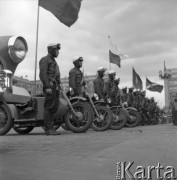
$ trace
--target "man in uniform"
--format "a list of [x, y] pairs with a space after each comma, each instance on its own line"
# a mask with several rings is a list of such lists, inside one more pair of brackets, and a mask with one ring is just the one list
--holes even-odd
[[122, 89], [122, 93], [121, 98], [122, 103], [124, 103], [128, 101], [128, 98], [127, 87], [123, 87]]
[[115, 93], [116, 96], [115, 97], [116, 105], [120, 105], [121, 98], [120, 100], [121, 96], [121, 91], [119, 87], [120, 79], [120, 78], [116, 76], [114, 80], [115, 85], [115, 89], [116, 95]]
[[107, 99], [110, 99], [111, 101], [111, 105], [114, 105], [115, 103], [115, 96], [116, 92], [114, 80], [116, 75], [116, 72], [114, 70], [110, 70], [108, 73], [108, 79], [105, 81], [104, 86], [104, 92], [106, 95]]
[[56, 61], [55, 58], [57, 58], [59, 53], [60, 48], [60, 44], [49, 44], [47, 48], [48, 50], [48, 55], [42, 58], [41, 59], [39, 63], [40, 71], [40, 72], [39, 76], [43, 84], [43, 91], [45, 95], [44, 110], [44, 121], [45, 133], [48, 135], [60, 135], [60, 133], [56, 132], [53, 127], [54, 125], [54, 114], [57, 110], [58, 109], [60, 82], [60, 77], [59, 66], [58, 66]]
[[98, 95], [100, 99], [104, 99], [105, 96], [103, 91], [104, 87], [104, 82], [103, 78], [105, 74], [105, 72], [107, 69], [103, 67], [98, 67], [97, 72], [98, 75], [96, 79], [93, 81], [94, 85], [94, 92]]
[[77, 56], [73, 58], [74, 69], [73, 67], [69, 72], [69, 86], [73, 89], [74, 93], [74, 96], [82, 96], [82, 88], [84, 84], [83, 78], [83, 74], [81, 70], [80, 69], [82, 66], [83, 58], [78, 56]]
[[130, 87], [129, 89], [128, 96], [128, 101], [127, 102], [129, 107], [133, 107], [134, 105], [134, 98], [133, 91], [134, 87]]

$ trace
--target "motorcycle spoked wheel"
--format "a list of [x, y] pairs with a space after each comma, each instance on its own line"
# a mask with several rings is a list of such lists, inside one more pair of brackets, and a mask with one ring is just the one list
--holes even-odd
[[4, 103], [0, 105], [0, 135], [4, 135], [9, 132], [13, 125], [13, 121], [9, 108], [6, 104], [5, 105]]
[[13, 128], [17, 133], [22, 134], [27, 134], [31, 132], [34, 128], [35, 127], [30, 126], [28, 127], [13, 127]]
[[110, 128], [111, 124], [112, 124], [113, 118], [112, 111], [108, 108], [104, 106], [96, 106], [96, 108], [100, 117], [101, 118], [96, 117], [96, 115], [93, 116], [95, 116], [93, 121], [92, 124], [92, 128], [96, 131], [104, 131]]
[[87, 131], [90, 127], [92, 123], [93, 117], [92, 110], [88, 103], [86, 102], [77, 102], [77, 103], [73, 105], [73, 109], [74, 109], [78, 117], [76, 117], [73, 113], [69, 107], [64, 117], [66, 127], [70, 128], [68, 129], [75, 133], [82, 133]]
[[116, 130], [118, 130], [124, 127], [127, 121], [127, 118], [125, 114], [122, 110], [122, 109], [115, 107], [111, 109], [111, 110], [113, 114], [113, 120], [111, 125], [111, 129]]
[[139, 113], [133, 110], [129, 110], [128, 116], [126, 124], [127, 127], [134, 127], [138, 125], [140, 120], [140, 118], [141, 118]]

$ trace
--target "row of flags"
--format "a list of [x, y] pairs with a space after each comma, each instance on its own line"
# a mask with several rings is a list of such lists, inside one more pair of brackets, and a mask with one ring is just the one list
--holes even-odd
[[[120, 68], [121, 66], [121, 60], [127, 58], [128, 58], [128, 56], [121, 53], [120, 52], [115, 44], [112, 43], [110, 36], [108, 36], [109, 40], [109, 46], [110, 44], [109, 53], [109, 62], [115, 64]], [[148, 90], [161, 93], [163, 89], [163, 86], [151, 81], [146, 77], [146, 89], [148, 89]], [[137, 89], [143, 90], [143, 83], [140, 77], [137, 72], [136, 72], [134, 68], [132, 69], [133, 75], [132, 74], [133, 80], [133, 87]], [[164, 69], [166, 68], [164, 63]]]
[[[163, 89], [163, 85], [161, 85], [151, 81], [146, 77], [146, 89], [150, 91], [157, 92], [161, 93]], [[133, 86], [134, 88], [142, 90], [143, 89], [143, 85], [142, 81], [140, 77], [137, 73], [133, 67]]]
[[[82, 0], [39, 0], [39, 6], [40, 6], [49, 11], [62, 23], [69, 27], [75, 23], [77, 21], [79, 12], [80, 10]], [[109, 37], [109, 42], [110, 46], [109, 53], [109, 59], [110, 63], [116, 64], [120, 69], [121, 65], [121, 60], [127, 58], [128, 58], [128, 56], [121, 53], [120, 52], [115, 44], [112, 43], [110, 36]], [[163, 89], [163, 86], [151, 81], [146, 77], [146, 89], [157, 92], [161, 93]], [[133, 86], [137, 89], [143, 90], [143, 85], [142, 81], [140, 77], [137, 73], [133, 67]], [[165, 68], [165, 63], [164, 66]]]

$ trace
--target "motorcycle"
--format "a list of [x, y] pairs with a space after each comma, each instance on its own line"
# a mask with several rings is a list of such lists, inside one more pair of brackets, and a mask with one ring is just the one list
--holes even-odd
[[[1, 79], [4, 79], [1, 81], [0, 102], [0, 135], [4, 135], [8, 133], [12, 128], [20, 134], [26, 134], [32, 131], [36, 127], [43, 127], [44, 125], [43, 117], [44, 107], [44, 97], [32, 97], [26, 89], [14, 86], [12, 86], [12, 75], [13, 74], [6, 70], [1, 74]], [[61, 121], [65, 123], [68, 128], [73, 132], [78, 133], [86, 132], [90, 127], [92, 123], [92, 119], [93, 119], [90, 108], [87, 103], [80, 98], [73, 102], [69, 100], [64, 91], [61, 90], [62, 96], [59, 100], [59, 106], [57, 111], [54, 116], [55, 116], [55, 124], [56, 126], [61, 124]]]

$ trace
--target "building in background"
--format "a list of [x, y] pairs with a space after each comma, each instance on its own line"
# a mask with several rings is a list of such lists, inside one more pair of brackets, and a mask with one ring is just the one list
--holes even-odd
[[169, 79], [168, 86], [169, 98], [168, 96], [169, 100], [169, 105], [173, 102], [174, 98], [177, 98], [177, 68], [172, 68], [174, 69], [168, 69], [168, 70], [171, 75]]
[[164, 80], [164, 85], [165, 101], [165, 107], [167, 108], [171, 107], [171, 105], [174, 100], [177, 96], [177, 68], [168, 69], [164, 68], [164, 71], [160, 71], [159, 74], [160, 78]]
[[[33, 94], [34, 86], [34, 81], [29, 81], [27, 78], [14, 76], [13, 79], [13, 85], [20, 87], [22, 87], [29, 91], [32, 95]], [[85, 80], [87, 84], [87, 91], [89, 94], [93, 94], [94, 92], [94, 88], [93, 81], [96, 77], [96, 75], [85, 75]], [[61, 78], [61, 86], [63, 90], [65, 90], [69, 89], [69, 82], [68, 77], [63, 77], [65, 78]], [[43, 91], [42, 82], [39, 80], [37, 80], [36, 83], [36, 95], [41, 94]], [[105, 80], [107, 77], [108, 76], [105, 76]]]

